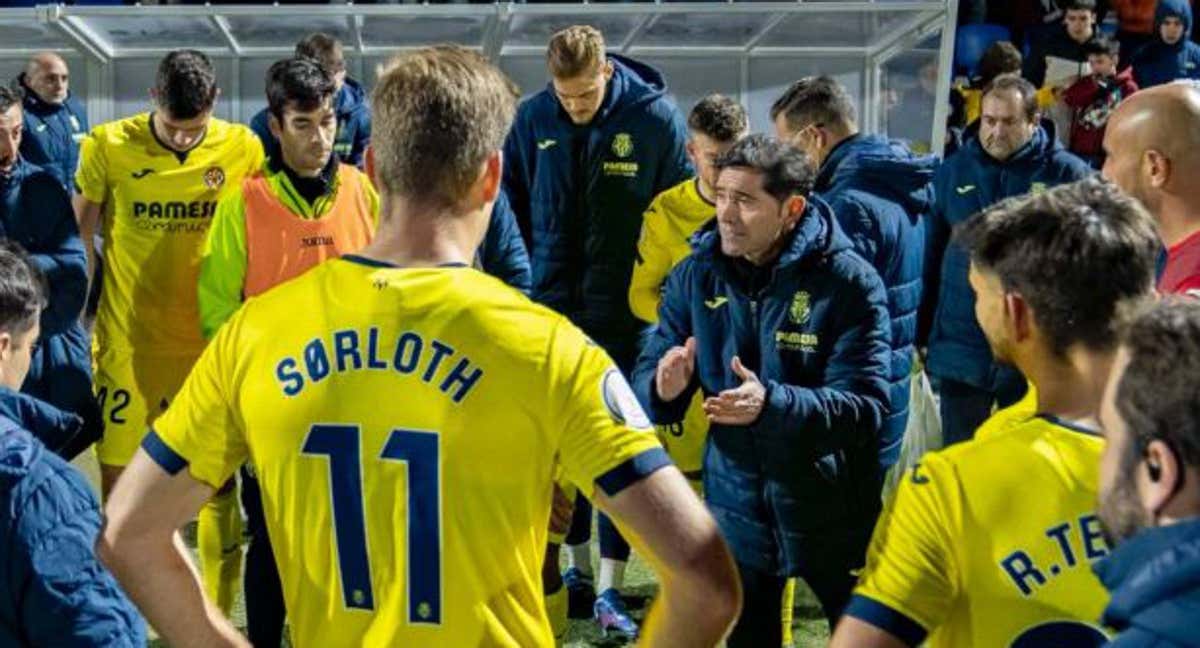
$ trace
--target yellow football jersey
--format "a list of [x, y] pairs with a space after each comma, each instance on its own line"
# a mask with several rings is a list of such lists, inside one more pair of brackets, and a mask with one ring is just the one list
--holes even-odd
[[1095, 511], [1103, 440], [1097, 434], [1037, 413], [1033, 394], [995, 415], [978, 431], [975, 439], [926, 456], [905, 476], [876, 527], [865, 566], [847, 614], [887, 630], [910, 645], [919, 645], [928, 632], [930, 647], [1025, 647], [1050, 645], [1099, 646], [1107, 639], [1096, 624], [1109, 597], [1089, 566], [1109, 552]]
[[206, 344], [200, 332], [197, 287], [201, 248], [218, 200], [229, 191], [237, 191], [243, 178], [261, 167], [265, 155], [257, 137], [247, 127], [211, 118], [202, 141], [184, 155], [164, 147], [152, 131], [149, 113], [96, 126], [82, 142], [76, 183], [81, 194], [92, 203], [103, 204], [104, 271], [101, 300], [96, 318], [94, 344], [98, 354], [111, 350], [196, 357]]
[[261, 485], [268, 528], [280, 572], [294, 645], [311, 646], [552, 646], [553, 639], [544, 608], [540, 576], [556, 469], [591, 495], [597, 486], [609, 495], [669, 463], [633, 393], [608, 356], [565, 319], [470, 267], [392, 269], [353, 255], [328, 262], [248, 302], [216, 335], [173, 403], [142, 444], [169, 471], [189, 467], [193, 477], [217, 487], [247, 458], [255, 465]]
[[[697, 178], [692, 178], [667, 189], [655, 197], [644, 215], [629, 292], [631, 311], [639, 318], [652, 323], [657, 322], [662, 287], [672, 269], [691, 253], [690, 237], [701, 227], [715, 217], [715, 206], [703, 198], [699, 191]], [[674, 461], [695, 485], [699, 482], [703, 459], [703, 451], [709, 425], [702, 406], [704, 395], [698, 392], [686, 412], [684, 420], [673, 424], [656, 426], [659, 437]]]
[[662, 286], [671, 270], [691, 252], [689, 238], [702, 226], [715, 217], [715, 206], [702, 197], [697, 187], [698, 179], [692, 178], [662, 192], [653, 200], [644, 215], [629, 292], [631, 310], [638, 318], [651, 323], [656, 323]]

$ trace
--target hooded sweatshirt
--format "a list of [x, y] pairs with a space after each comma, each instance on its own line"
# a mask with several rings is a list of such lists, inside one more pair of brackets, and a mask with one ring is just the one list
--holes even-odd
[[621, 368], [628, 370], [636, 356], [637, 338], [643, 326], [632, 314], [627, 298], [643, 214], [656, 195], [695, 175], [684, 150], [688, 136], [685, 120], [668, 95], [662, 74], [648, 65], [617, 55], [608, 56], [614, 70], [600, 108], [590, 123], [579, 127], [571, 121], [550, 86], [521, 103], [504, 147], [504, 187], [529, 250], [533, 279], [532, 298], [565, 315], [612, 355]]
[[858, 134], [844, 140], [833, 149], [821, 165], [814, 189], [828, 202], [839, 223], [859, 254], [872, 264], [882, 279], [887, 292], [890, 319], [890, 406], [880, 436], [880, 465], [885, 472], [897, 458], [907, 419], [909, 395], [909, 384], [921, 297], [925, 239], [924, 224], [933, 207], [932, 181], [938, 162], [933, 156], [916, 157], [901, 143], [873, 135]]
[[1174, 525], [1147, 529], [1118, 547], [1109, 557], [1095, 565], [1094, 569], [1113, 597], [1103, 615], [1103, 623], [1119, 631], [1119, 636], [1108, 645], [1117, 648], [1200, 648], [1200, 631], [1196, 628], [1200, 618], [1200, 519], [1194, 518]]
[[[1152, 40], [1135, 53], [1132, 62], [1135, 80], [1140, 88], [1146, 88], [1184, 78], [1192, 79], [1200, 78], [1200, 46], [1190, 40], [1193, 17], [1191, 8], [1188, 0], [1160, 0], [1155, 15], [1155, 31]], [[1173, 44], [1167, 44], [1162, 40], [1160, 28], [1164, 20], [1169, 17], [1177, 17], [1183, 22], [1184, 32], [1179, 41]]]

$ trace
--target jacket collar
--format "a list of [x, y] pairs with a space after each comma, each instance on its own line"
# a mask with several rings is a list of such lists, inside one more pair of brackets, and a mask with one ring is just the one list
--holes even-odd
[[[1138, 620], [1161, 614], [1160, 605], [1169, 602], [1179, 615], [1187, 609], [1200, 614], [1200, 601], [1196, 598], [1200, 590], [1200, 516], [1173, 525], [1146, 529], [1121, 545], [1108, 557], [1092, 567], [1113, 597], [1104, 613], [1105, 623], [1121, 629], [1138, 624]], [[1176, 631], [1191, 632], [1191, 627], [1184, 628], [1168, 623], [1166, 628], [1156, 623], [1155, 631], [1169, 634]], [[1191, 606], [1180, 604], [1191, 593]]]

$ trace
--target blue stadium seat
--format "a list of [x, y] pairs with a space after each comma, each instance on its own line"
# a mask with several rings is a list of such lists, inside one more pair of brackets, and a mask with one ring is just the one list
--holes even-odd
[[956, 33], [954, 59], [955, 74], [964, 74], [969, 77], [975, 74], [980, 59], [988, 47], [997, 42], [1011, 39], [1011, 32], [1007, 27], [995, 24], [982, 23], [959, 26]]

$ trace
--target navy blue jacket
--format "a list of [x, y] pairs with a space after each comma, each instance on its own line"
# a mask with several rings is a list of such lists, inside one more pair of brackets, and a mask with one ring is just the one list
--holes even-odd
[[59, 409], [32, 396], [0, 386], [0, 415], [18, 423], [20, 427], [29, 432], [49, 449], [69, 461], [101, 437], [102, 427], [98, 417], [84, 418], [76, 414]]
[[[364, 152], [369, 142], [371, 131], [371, 119], [367, 93], [358, 82], [347, 77], [336, 98], [337, 129], [334, 145], [334, 152], [342, 162], [362, 168]], [[269, 130], [269, 108], [264, 108], [252, 117], [249, 125], [251, 129], [259, 138], [262, 143], [267, 157], [274, 159], [279, 159], [279, 143]]]
[[111, 576], [98, 561], [93, 550], [101, 524], [98, 503], [85, 479], [76, 470], [11, 421], [0, 417], [0, 646], [145, 647], [144, 622]]
[[[721, 254], [719, 236], [711, 224], [694, 239], [693, 254], [678, 265], [666, 280], [657, 326], [651, 332], [633, 374], [636, 392], [657, 425], [680, 422], [697, 388], [707, 397], [742, 384], [729, 365], [736, 354], [766, 387], [766, 403], [758, 421], [748, 426], [711, 425], [704, 461], [703, 493], [738, 562], [762, 571], [795, 575], [807, 561], [835, 554], [861, 562], [879, 507], [878, 432], [887, 407], [890, 333], [885, 289], [875, 270], [853, 250], [828, 205], [814, 196], [774, 267], [754, 269], [745, 261]], [[670, 348], [684, 344], [688, 336], [696, 336], [696, 378], [686, 392], [671, 402], [661, 402], [654, 387], [657, 363]]]
[[57, 407], [85, 416], [97, 415], [91, 387], [91, 361], [88, 338], [79, 320], [87, 292], [86, 257], [67, 192], [51, 175], [23, 159], [19, 159], [8, 176], [0, 178], [0, 236], [14, 240], [26, 250], [46, 278], [50, 289], [48, 304], [41, 317], [41, 343], [33, 356], [29, 374], [21, 390]]
[[997, 365], [974, 314], [975, 296], [968, 282], [969, 256], [965, 249], [949, 241], [951, 229], [971, 216], [1007, 198], [1077, 180], [1094, 173], [1087, 163], [1067, 151], [1055, 138], [1053, 122], [1044, 119], [1033, 138], [1006, 160], [1000, 163], [985, 152], [978, 138], [978, 121], [968, 132], [968, 138], [961, 149], [945, 161], [935, 175], [935, 207], [927, 228], [928, 236], [923, 330], [928, 330], [928, 371], [935, 376], [968, 384], [981, 389], [993, 390], [1004, 381], [1012, 379], [1013, 369]]
[[487, 231], [478, 253], [480, 269], [500, 280], [528, 295], [533, 281], [528, 254], [506, 194], [502, 190], [495, 203]]
[[24, 93], [23, 108], [23, 122], [24, 130], [20, 148], [20, 155], [31, 163], [39, 166], [56, 178], [69, 193], [73, 190], [75, 173], [79, 157], [79, 144], [90, 128], [84, 107], [70, 93], [62, 104], [55, 105], [44, 102], [28, 87], [23, 74], [17, 78]]
[[[1143, 89], [1182, 78], [1195, 79], [1200, 78], [1200, 46], [1190, 40], [1192, 28], [1192, 11], [1188, 0], [1159, 0], [1156, 11], [1154, 39], [1141, 47], [1131, 58], [1135, 81]], [[1180, 18], [1184, 26], [1184, 36], [1176, 43], [1170, 46], [1161, 40], [1159, 28], [1164, 19], [1171, 16]]]
[[566, 315], [616, 358], [619, 365], [632, 363], [634, 353], [615, 351], [614, 346], [632, 350], [642, 325], [630, 312], [627, 295], [644, 211], [658, 193], [694, 175], [684, 149], [688, 135], [684, 119], [666, 93], [665, 81], [659, 72], [642, 63], [611, 54], [614, 73], [599, 112], [588, 126], [574, 126], [550, 86], [521, 103], [504, 148], [505, 169], [504, 184], [528, 247], [533, 273], [532, 298]]
[[1119, 636], [1108, 645], [1117, 648], [1200, 648], [1200, 631], [1197, 626], [1200, 621], [1200, 517], [1172, 525], [1146, 529], [1121, 545], [1107, 558], [1095, 565], [1094, 569], [1112, 596], [1103, 616], [1103, 623], [1119, 631]]
[[922, 290], [925, 237], [924, 226], [933, 205], [932, 181], [938, 162], [933, 156], [915, 157], [904, 144], [873, 135], [855, 135], [843, 141], [832, 150], [819, 169], [815, 189], [828, 203], [857, 252], [874, 266], [886, 288], [891, 319], [890, 407], [880, 434], [880, 464], [885, 471], [897, 460], [908, 416], [909, 386]]

